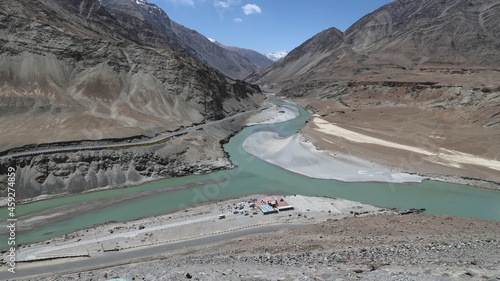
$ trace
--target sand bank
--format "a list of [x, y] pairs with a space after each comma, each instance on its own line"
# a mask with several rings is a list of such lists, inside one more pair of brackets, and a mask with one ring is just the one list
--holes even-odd
[[359, 143], [365, 143], [388, 147], [394, 149], [398, 149], [421, 154], [426, 156], [428, 161], [452, 166], [460, 168], [465, 164], [471, 164], [495, 170], [500, 171], [500, 161], [492, 159], [488, 159], [474, 155], [444, 148], [433, 147], [432, 150], [418, 147], [401, 144], [358, 133], [341, 127], [318, 117], [313, 117], [311, 121], [317, 128], [314, 129], [325, 134], [343, 138], [349, 141]]
[[287, 105], [277, 105], [268, 101], [267, 107], [266, 109], [251, 117], [246, 121], [246, 125], [249, 126], [261, 124], [271, 124], [283, 122], [294, 119], [299, 115], [299, 111], [296, 107]]
[[304, 139], [302, 135], [296, 134], [286, 138], [280, 138], [277, 133], [269, 132], [259, 132], [249, 136], [243, 143], [243, 148], [249, 153], [264, 160], [265, 161], [296, 173], [315, 178], [324, 179], [333, 179], [348, 182], [389, 182], [393, 183], [416, 182], [420, 182], [426, 178], [420, 176], [412, 175], [395, 171], [387, 167], [370, 162], [353, 156], [338, 154], [332, 154], [326, 151], [319, 150], [311, 143]]
[[[242, 146], [245, 151], [267, 162], [278, 166], [290, 171], [309, 177], [323, 179], [331, 179], [349, 182], [389, 182], [393, 183], [420, 182], [426, 178], [397, 171], [388, 167], [359, 158], [348, 155], [338, 153], [332, 154], [326, 151], [318, 150], [313, 144], [308, 141], [300, 134], [296, 134], [286, 138], [280, 138], [277, 133], [269, 132], [259, 132], [251, 135], [243, 142]], [[247, 120], [247, 125], [279, 123], [285, 121], [293, 119], [299, 115], [298, 109], [293, 106], [283, 105], [275, 105], [269, 101], [269, 108], [252, 117]]]

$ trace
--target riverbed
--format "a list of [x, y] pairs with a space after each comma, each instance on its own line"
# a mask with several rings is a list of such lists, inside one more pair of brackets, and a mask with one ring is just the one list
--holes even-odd
[[[81, 214], [26, 231], [17, 233], [17, 243], [26, 243], [44, 240], [111, 221], [126, 221], [142, 217], [150, 216], [182, 209], [210, 200], [220, 200], [254, 194], [298, 194], [308, 196], [325, 196], [341, 198], [387, 208], [425, 208], [427, 214], [473, 217], [490, 220], [500, 220], [500, 192], [461, 185], [427, 180], [420, 183], [393, 183], [357, 182], [349, 183], [333, 180], [311, 178], [291, 172], [257, 158], [243, 150], [242, 143], [252, 134], [260, 132], [272, 132], [281, 137], [288, 137], [298, 132], [309, 118], [309, 114], [302, 108], [293, 104], [285, 103], [298, 109], [300, 115], [292, 120], [275, 124], [265, 124], [248, 127], [233, 137], [224, 147], [237, 169], [220, 171], [205, 175], [196, 175], [167, 179], [146, 183], [139, 186], [45, 200], [17, 206], [16, 215], [20, 220], [23, 216], [68, 204], [95, 200], [139, 192], [208, 181], [213, 183], [190, 188], [158, 193], [153, 196], [144, 196]], [[3, 208], [0, 214], [1, 221], [6, 221], [7, 210]], [[1, 236], [2, 248], [6, 248], [7, 236]]]

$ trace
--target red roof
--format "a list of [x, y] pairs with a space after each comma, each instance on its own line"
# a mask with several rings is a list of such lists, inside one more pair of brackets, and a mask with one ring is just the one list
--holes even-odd
[[277, 202], [277, 206], [280, 207], [285, 207], [290, 205], [281, 197], [271, 196], [265, 196], [267, 197], [263, 197], [260, 202], [264, 201], [264, 204], [267, 204], [267, 202], [276, 200], [275, 201]]

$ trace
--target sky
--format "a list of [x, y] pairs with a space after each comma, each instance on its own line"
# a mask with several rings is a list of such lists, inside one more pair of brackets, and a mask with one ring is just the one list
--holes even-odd
[[171, 19], [184, 26], [197, 31], [205, 36], [216, 40], [225, 45], [251, 49], [263, 53], [275, 52], [285, 50], [290, 51], [318, 33], [333, 26], [344, 31], [363, 16], [392, 1], [388, 0], [148, 0], [148, 2], [155, 4], [164, 10]]

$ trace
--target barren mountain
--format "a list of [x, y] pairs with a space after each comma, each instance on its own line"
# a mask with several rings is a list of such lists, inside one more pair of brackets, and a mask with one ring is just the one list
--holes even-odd
[[[386, 5], [360, 19], [344, 32], [331, 28], [316, 35], [291, 52], [282, 60], [267, 68], [246, 79], [268, 90], [295, 98], [316, 113], [317, 122], [311, 122], [304, 132], [319, 146], [360, 155], [393, 166], [397, 166], [411, 171], [452, 175], [500, 181], [498, 177], [500, 108], [500, 2], [493, 0], [397, 0]], [[389, 150], [383, 146], [354, 141], [354, 137], [344, 137], [325, 134], [313, 124], [324, 122], [337, 125], [352, 132], [361, 133], [374, 138], [426, 149], [425, 154], [399, 149]], [[436, 155], [447, 155], [448, 151], [453, 151], [454, 155], [472, 155], [482, 158], [466, 162], [436, 160]]]
[[231, 46], [225, 46], [226, 49], [230, 51], [238, 54], [246, 58], [258, 69], [268, 67], [275, 63], [264, 55], [253, 50], [242, 48]]
[[413, 76], [425, 73], [426, 68], [439, 69], [450, 67], [459, 68], [464, 67], [469, 68], [498, 69], [500, 62], [500, 29], [497, 16], [500, 11], [500, 3], [492, 0], [429, 1], [419, 0], [415, 1], [399, 0], [386, 5], [362, 18], [344, 32], [332, 28], [319, 33], [292, 51], [285, 59], [252, 77], [249, 81], [257, 81], [281, 88], [286, 87], [293, 78], [300, 78], [303, 82], [327, 77], [332, 80], [344, 80], [386, 78], [380, 70], [394, 69], [401, 73]]
[[[185, 48], [176, 40], [139, 17], [103, 7], [97, 0], [70, 1], [56, 0], [5, 0], [0, 5], [0, 151], [30, 145], [73, 141], [72, 145], [79, 145], [74, 141], [153, 136], [161, 132], [174, 131], [184, 126], [216, 120], [260, 107], [260, 88], [227, 77], [216, 70], [185, 53]], [[184, 174], [230, 166], [223, 153], [220, 142], [242, 126], [240, 120], [222, 128], [211, 128], [210, 132], [198, 132], [179, 138], [166, 151], [156, 152], [163, 147], [130, 149], [126, 151], [107, 151], [82, 153], [71, 153], [31, 157], [15, 161], [2, 161], [0, 168], [3, 172], [7, 166], [18, 166], [20, 198], [64, 191], [69, 186], [76, 192], [93, 187], [124, 184], [128, 181], [140, 181], [144, 178]], [[147, 5], [151, 15], [164, 16], [163, 11]]]
[[217, 45], [229, 51], [237, 54], [245, 58], [252, 64], [253, 64], [255, 69], [259, 69], [264, 68], [271, 66], [274, 62], [263, 54], [253, 50], [238, 47], [232, 46], [226, 46], [219, 42], [214, 39], [208, 39], [208, 40]]
[[104, 8], [96, 1], [83, 1], [79, 3], [68, 1], [22, 1], [9, 0], [0, 13], [2, 26], [0, 68], [2, 120], [0, 129], [4, 133], [0, 144], [2, 149], [33, 143], [88, 139], [96, 139], [156, 133], [203, 121], [218, 119], [256, 106], [249, 98], [259, 92], [257, 88], [229, 79], [189, 56], [172, 50], [183, 50], [176, 41], [152, 28], [139, 19], [117, 11]]
[[159, 31], [167, 37], [175, 39], [190, 55], [220, 71], [222, 73], [234, 79], [242, 79], [244, 78], [259, 68], [250, 62], [247, 58], [218, 45], [212, 42], [196, 31], [183, 26], [170, 19], [166, 13], [155, 5], [148, 3], [144, 0], [134, 1], [136, 0], [101, 0], [100, 3], [108, 9], [119, 11], [139, 19], [152, 28]]

